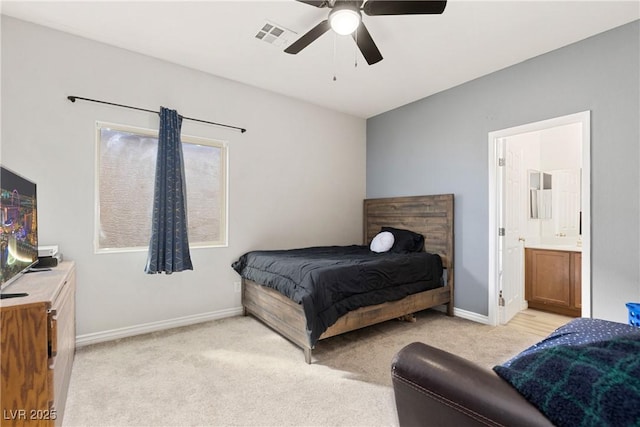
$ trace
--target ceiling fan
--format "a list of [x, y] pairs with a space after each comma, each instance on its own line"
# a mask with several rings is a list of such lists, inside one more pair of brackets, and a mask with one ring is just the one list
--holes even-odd
[[384, 59], [363, 22], [361, 11], [370, 16], [393, 15], [432, 14], [442, 14], [446, 6], [447, 0], [399, 0], [395, 1], [379, 0], [296, 0], [303, 3], [320, 8], [327, 8], [331, 9], [327, 18], [318, 24], [285, 49], [285, 53], [294, 54], [298, 53], [330, 29], [341, 35], [351, 34], [365, 59], [370, 66]]

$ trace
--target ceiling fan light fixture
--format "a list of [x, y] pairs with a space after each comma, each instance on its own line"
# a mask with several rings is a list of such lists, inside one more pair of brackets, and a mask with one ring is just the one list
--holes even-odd
[[352, 34], [358, 27], [361, 21], [361, 15], [358, 11], [346, 8], [333, 9], [329, 16], [329, 22], [331, 27], [337, 34], [344, 35]]

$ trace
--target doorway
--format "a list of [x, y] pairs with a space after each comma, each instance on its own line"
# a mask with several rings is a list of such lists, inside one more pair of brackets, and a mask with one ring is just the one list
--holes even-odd
[[[530, 156], [520, 143], [516, 145], [515, 140], [526, 140], [526, 135], [547, 132], [552, 129], [567, 126], [577, 127], [581, 154], [577, 161], [581, 171], [578, 185], [580, 192], [578, 204], [580, 211], [580, 239], [582, 255], [581, 277], [582, 308], [581, 313], [582, 317], [591, 317], [590, 218], [590, 111], [578, 113], [491, 132], [488, 136], [489, 150], [489, 270], [488, 293], [488, 323], [494, 325], [505, 323], [524, 306], [524, 242], [523, 233], [531, 226], [522, 220], [522, 215], [516, 216], [516, 206], [526, 206], [531, 209], [530, 195], [520, 190], [527, 180], [530, 165], [525, 160]], [[543, 197], [543, 192], [536, 192], [536, 196]]]

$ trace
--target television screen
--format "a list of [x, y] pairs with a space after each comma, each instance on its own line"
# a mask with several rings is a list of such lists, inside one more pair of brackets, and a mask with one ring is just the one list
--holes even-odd
[[0, 166], [0, 268], [0, 289], [4, 289], [23, 272], [35, 264], [38, 260], [36, 184], [4, 167]]

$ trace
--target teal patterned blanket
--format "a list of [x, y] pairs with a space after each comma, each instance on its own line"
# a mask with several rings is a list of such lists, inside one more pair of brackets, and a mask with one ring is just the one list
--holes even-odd
[[631, 426], [640, 427], [640, 328], [637, 333], [630, 333], [605, 340], [575, 345], [558, 345], [523, 354], [502, 365], [494, 367], [494, 371], [520, 392], [523, 396], [540, 410], [552, 423], [560, 427], [597, 426]]

